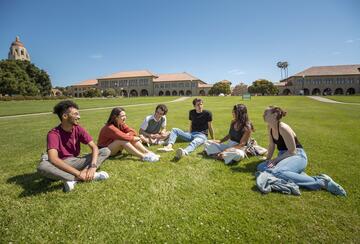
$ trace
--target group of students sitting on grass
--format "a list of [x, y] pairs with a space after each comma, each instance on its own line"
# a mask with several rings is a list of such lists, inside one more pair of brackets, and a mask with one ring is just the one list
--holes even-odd
[[[68, 100], [58, 103], [54, 108], [54, 112], [59, 118], [61, 122], [58, 126], [49, 131], [47, 137], [47, 152], [42, 155], [37, 171], [47, 178], [64, 181], [64, 192], [73, 190], [77, 182], [108, 179], [109, 175], [104, 171], [96, 172], [104, 160], [111, 156], [115, 156], [124, 150], [146, 162], [157, 162], [161, 157], [148, 149], [150, 145], [164, 145], [157, 151], [168, 152], [172, 151], [177, 138], [190, 143], [186, 148], [177, 148], [175, 156], [176, 160], [188, 155], [200, 146], [204, 144], [204, 152], [209, 156], [222, 160], [227, 164], [234, 161], [238, 161], [249, 155], [266, 155], [266, 160], [258, 165], [258, 179], [257, 184], [259, 189], [264, 192], [271, 188], [275, 190], [294, 185], [312, 190], [325, 189], [336, 195], [346, 196], [345, 190], [328, 176], [324, 174], [316, 176], [308, 176], [304, 171], [307, 164], [307, 156], [295, 133], [290, 126], [280, 121], [287, 113], [280, 108], [271, 106], [264, 111], [263, 118], [268, 127], [269, 145], [267, 150], [257, 145], [251, 137], [254, 128], [248, 116], [247, 107], [243, 104], [238, 104], [233, 107], [232, 112], [233, 119], [231, 120], [228, 133], [220, 140], [215, 140], [212, 122], [212, 112], [203, 109], [203, 99], [195, 98], [192, 102], [194, 109], [189, 111], [189, 132], [184, 131], [178, 128], [174, 128], [170, 131], [166, 131], [166, 114], [168, 110], [164, 104], [159, 104], [156, 108], [154, 114], [147, 116], [142, 124], [138, 133], [126, 124], [126, 111], [119, 107], [112, 109], [107, 121], [100, 131], [97, 146], [87, 131], [79, 125], [80, 116], [78, 104]], [[80, 143], [90, 146], [92, 153], [80, 157]], [[279, 152], [277, 157], [272, 159], [276, 146]], [[209, 135], [212, 140], [207, 140]], [[281, 181], [274, 181], [274, 178]], [[270, 173], [271, 177], [267, 177]]]

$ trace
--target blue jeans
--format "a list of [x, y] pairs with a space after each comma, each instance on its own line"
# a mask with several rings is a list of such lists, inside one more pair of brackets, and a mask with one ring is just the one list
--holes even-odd
[[[286, 158], [280, 161], [275, 167], [271, 168], [267, 168], [267, 161], [260, 163], [257, 167], [257, 171], [266, 171], [273, 174], [275, 177], [286, 180], [290, 180], [299, 186], [312, 190], [317, 190], [325, 187], [325, 183], [323, 179], [316, 177], [308, 176], [304, 171], [306, 167], [307, 163], [307, 157], [305, 151], [301, 148], [297, 148], [297, 152], [296, 155]], [[278, 157], [279, 156], [287, 151], [279, 151]]]
[[172, 144], [173, 145], [176, 141], [177, 137], [178, 137], [185, 141], [190, 142], [190, 144], [184, 149], [187, 154], [191, 153], [193, 151], [207, 140], [207, 136], [205, 134], [198, 132], [185, 132], [182, 130], [178, 128], [173, 128], [171, 131], [168, 142], [168, 144]]

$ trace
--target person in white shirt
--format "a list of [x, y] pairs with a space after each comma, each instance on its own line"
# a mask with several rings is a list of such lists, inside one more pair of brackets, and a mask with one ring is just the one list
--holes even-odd
[[148, 146], [153, 145], [163, 145], [167, 138], [168, 139], [170, 132], [166, 130], [166, 114], [168, 110], [165, 104], [158, 104], [155, 110], [155, 113], [146, 117], [143, 122], [140, 128], [139, 133], [142, 142]]

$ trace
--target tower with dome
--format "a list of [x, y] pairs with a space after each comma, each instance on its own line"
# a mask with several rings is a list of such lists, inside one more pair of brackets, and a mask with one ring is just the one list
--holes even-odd
[[24, 45], [20, 40], [19, 36], [17, 36], [14, 42], [12, 42], [8, 56], [8, 59], [11, 60], [24, 60], [31, 61], [30, 58], [30, 56], [27, 50]]

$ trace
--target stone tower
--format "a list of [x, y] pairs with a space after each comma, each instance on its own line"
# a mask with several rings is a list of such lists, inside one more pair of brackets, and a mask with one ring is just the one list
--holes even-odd
[[11, 43], [10, 50], [8, 55], [8, 59], [11, 60], [25, 60], [30, 61], [30, 57], [24, 45], [20, 40], [18, 36], [17, 36], [15, 41]]

